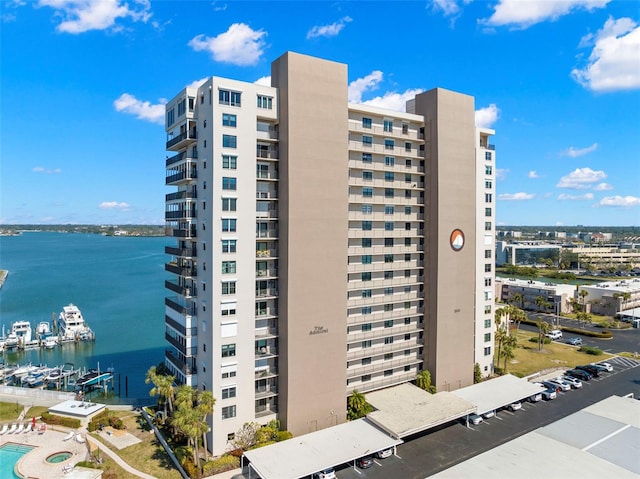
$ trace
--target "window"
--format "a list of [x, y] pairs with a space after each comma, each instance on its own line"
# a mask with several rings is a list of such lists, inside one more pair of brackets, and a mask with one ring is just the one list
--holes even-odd
[[484, 327], [486, 328], [490, 328], [491, 326], [491, 319], [485, 319], [484, 322]]
[[385, 166], [392, 167], [394, 166], [395, 162], [395, 158], [390, 156], [386, 156], [385, 159]]
[[361, 226], [363, 231], [368, 231], [372, 230], [372, 222], [370, 221], [362, 221], [362, 222]]
[[372, 345], [372, 341], [370, 340], [366, 340], [361, 342], [361, 347], [364, 348], [370, 348]]
[[485, 168], [485, 174], [487, 175], [491, 175], [492, 173], [492, 166], [490, 165], [486, 165]]
[[361, 259], [362, 264], [371, 264], [372, 262], [372, 256], [370, 255], [363, 255], [362, 254]]
[[404, 336], [404, 340], [406, 341], [410, 341], [411, 339], [411, 335], [409, 334], [405, 334]]
[[484, 355], [487, 356], [491, 355], [491, 347], [485, 347], [484, 350]]
[[393, 198], [394, 196], [394, 189], [392, 188], [385, 188], [385, 197], [388, 198]]
[[222, 274], [229, 274], [236, 273], [236, 261], [223, 261], [222, 264]]
[[222, 345], [221, 349], [222, 357], [235, 357], [236, 355], [236, 344], [234, 343], [230, 344]]
[[223, 139], [222, 144], [223, 142], [223, 147], [230, 148], [236, 148], [237, 146], [237, 137], [234, 135], [223, 135]]
[[273, 98], [271, 97], [261, 95], [257, 95], [257, 107], [260, 108], [267, 109], [271, 110], [273, 106], [272, 104], [273, 102]]
[[393, 150], [395, 145], [395, 143], [393, 139], [385, 139], [384, 141], [384, 145], [385, 149], [389, 149]]
[[361, 275], [361, 280], [364, 281], [370, 281], [371, 279], [371, 272], [362, 272]]
[[489, 291], [485, 291], [484, 294], [484, 300], [487, 301], [491, 300], [492, 298], [492, 293]]
[[222, 210], [225, 211], [236, 211], [237, 203], [237, 199], [235, 198], [222, 198]]
[[411, 223], [409, 222], [405, 222], [405, 229], [406, 231], [410, 231], [411, 229]]
[[365, 128], [370, 129], [372, 126], [372, 122], [371, 118], [362, 117], [362, 128]]
[[184, 98], [180, 100], [177, 105], [178, 107], [178, 118], [186, 113], [186, 99]]
[[394, 259], [394, 255], [392, 254], [385, 254], [384, 258], [384, 262], [387, 263], [393, 263]]
[[372, 154], [370, 153], [362, 153], [362, 162], [365, 163], [372, 163]]
[[363, 381], [361, 382], [366, 382], [371, 380], [371, 375], [369, 374], [365, 374], [367, 375], [363, 375], [361, 380]]
[[394, 229], [394, 222], [385, 222], [384, 227], [386, 232], [387, 231], [393, 231]]
[[393, 271], [385, 271], [384, 274], [384, 279], [393, 279], [394, 273]]
[[405, 317], [404, 320], [404, 324], [406, 325], [410, 325], [411, 323], [411, 318], [409, 317]]
[[224, 105], [235, 106], [241, 106], [241, 92], [236, 92], [225, 90], [219, 89], [219, 103]]
[[173, 108], [167, 112], [167, 116], [166, 120], [167, 126], [171, 126], [174, 123], [175, 119], [175, 109]]
[[373, 196], [373, 188], [369, 187], [363, 187], [362, 192], [362, 196], [366, 198], [369, 198]]
[[393, 295], [393, 287], [385, 287], [384, 290], [384, 295]]
[[485, 153], [485, 160], [490, 161], [492, 160], [492, 153], [488, 151], [486, 152]]
[[410, 142], [405, 142], [405, 151], [407, 152], [411, 152], [412, 150], [412, 143]]
[[221, 315], [224, 316], [235, 316], [236, 312], [235, 305], [223, 305], [223, 309], [221, 311]]
[[222, 365], [222, 379], [226, 379], [234, 377], [236, 377], [237, 373], [237, 367], [234, 363], [234, 365]]
[[383, 128], [385, 132], [392, 132], [393, 130], [393, 121], [391, 120], [387, 120], [385, 119], [383, 123]]
[[411, 190], [405, 190], [405, 199], [410, 199], [412, 196]]
[[236, 282], [234, 281], [228, 281], [226, 282], [222, 282], [222, 295], [231, 295], [236, 293]]
[[361, 325], [361, 331], [363, 332], [367, 332], [371, 331], [372, 327], [371, 323], [365, 323]]
[[485, 264], [484, 267], [485, 272], [491, 272], [492, 268], [492, 266], [489, 262], [489, 264]]
[[362, 142], [363, 146], [372, 146], [372, 137], [370, 136], [363, 135], [362, 138]]
[[364, 289], [366, 290], [362, 290], [361, 294], [362, 298], [371, 298], [372, 296], [372, 290], [368, 289]]
[[411, 261], [411, 254], [409, 253], [405, 253], [404, 257], [404, 261], [406, 262]]
[[230, 406], [222, 407], [221, 412], [222, 410], [222, 419], [228, 419], [236, 417], [236, 407], [237, 406], [234, 405]]
[[387, 377], [392, 376], [393, 372], [394, 371], [390, 369], [388, 370], [384, 370], [384, 374], [383, 372], [384, 377]]
[[373, 209], [372, 205], [368, 204], [364, 204], [362, 205], [361, 206], [361, 210], [362, 214], [369, 215], [367, 214], [372, 214], [372, 209]]
[[407, 173], [406, 172], [404, 179], [405, 183], [411, 183], [412, 179], [412, 178], [411, 174]]
[[236, 387], [234, 386], [232, 387], [223, 388], [221, 392], [222, 399], [227, 399], [236, 397]]
[[485, 278], [484, 281], [485, 286], [491, 286], [492, 282], [492, 279], [490, 278]]
[[394, 213], [394, 206], [392, 205], [385, 205], [385, 211], [384, 209], [385, 215], [393, 215]]
[[237, 220], [235, 219], [231, 219], [223, 218], [222, 221], [222, 231], [225, 232], [235, 232], [236, 230], [236, 226]]
[[385, 172], [385, 181], [394, 181], [394, 173], [392, 172]]
[[373, 173], [374, 172], [365, 170], [366, 171], [362, 171], [362, 179], [365, 180], [372, 180], [373, 178]]
[[235, 114], [231, 114], [223, 113], [222, 118], [222, 122], [223, 126], [232, 127], [236, 128], [237, 118]]
[[410, 215], [412, 211], [411, 210], [411, 206], [405, 206], [404, 208], [404, 212], [406, 215]]
[[402, 134], [408, 134], [409, 129], [409, 125], [405, 123], [403, 123], [402, 126]]
[[484, 251], [484, 256], [486, 259], [490, 259], [492, 256], [492, 250], [488, 249]]
[[487, 189], [491, 189], [492, 187], [492, 181], [488, 180], [486, 181], [485, 182], [485, 188]]
[[236, 246], [237, 240], [222, 240], [222, 252], [225, 253], [235, 253], [236, 251]]
[[393, 344], [394, 340], [394, 338], [392, 337], [385, 337], [384, 340], [384, 344]]
[[237, 179], [234, 177], [223, 177], [222, 181], [223, 189], [224, 190], [236, 190], [237, 184]]
[[394, 238], [385, 238], [385, 247], [393, 247], [394, 245]]
[[411, 246], [411, 238], [405, 238], [405, 240], [404, 245], [407, 246]]
[[490, 231], [492, 228], [492, 223], [490, 222], [485, 222], [485, 231]]
[[394, 321], [392, 320], [385, 320], [384, 322], [384, 326], [385, 328], [389, 328], [393, 327], [394, 323]]
[[372, 245], [372, 239], [370, 238], [362, 238], [361, 245], [363, 247], [371, 247]]
[[484, 309], [484, 313], [487, 314], [491, 314], [492, 309], [491, 306], [492, 305], [485, 305]]
[[371, 357], [361, 358], [361, 365], [367, 365], [371, 364]]
[[392, 360], [393, 358], [393, 353], [385, 353], [384, 358], [385, 361]]
[[492, 201], [492, 195], [491, 193], [487, 193], [486, 195], [485, 193], [485, 202], [487, 203], [491, 203]]
[[405, 159], [405, 166], [406, 168], [410, 168], [412, 166], [412, 162], [411, 159]]

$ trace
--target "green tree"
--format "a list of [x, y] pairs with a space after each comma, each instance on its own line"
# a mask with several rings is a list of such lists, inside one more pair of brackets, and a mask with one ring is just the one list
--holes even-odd
[[517, 346], [517, 337], [514, 335], [507, 337], [503, 349], [501, 353], [504, 359], [504, 367], [503, 369], [506, 374], [508, 367], [508, 361], [515, 357], [515, 350]]
[[200, 464], [198, 459], [199, 455], [198, 443], [198, 439], [201, 433], [200, 416], [198, 412], [189, 401], [182, 401], [172, 415], [171, 425], [188, 438], [188, 443], [191, 448], [192, 446], [193, 457], [193, 461], [197, 468], [200, 469]]
[[586, 299], [585, 299], [589, 294], [587, 290], [581, 289], [578, 293], [578, 297], [580, 298], [581, 308], [582, 312], [586, 312]]
[[167, 418], [167, 405], [172, 412], [173, 408], [172, 402], [173, 398], [173, 384], [175, 380], [175, 376], [162, 375], [157, 373], [157, 366], [153, 366], [146, 372], [145, 384], [153, 383], [153, 388], [149, 391], [150, 396], [159, 396], [158, 405], [162, 401], [164, 409], [164, 417]]
[[538, 311], [547, 310], [551, 305], [545, 298], [541, 296], [537, 296], [534, 301], [537, 307]]
[[212, 391], [206, 390], [198, 392], [197, 399], [197, 410], [201, 416], [201, 425], [203, 445], [205, 456], [205, 460], [208, 460], [207, 435], [209, 428], [207, 418], [208, 416], [213, 414], [215, 402], [217, 401], [213, 395]]
[[538, 351], [542, 351], [543, 342], [546, 334], [550, 331], [551, 327], [549, 323], [544, 321], [539, 320], [537, 321], [538, 331]]
[[482, 373], [480, 366], [478, 363], [474, 363], [474, 384], [480, 383], [483, 380]]
[[512, 304], [519, 304], [520, 309], [524, 309], [524, 295], [521, 293], [513, 293], [508, 301]]
[[416, 377], [416, 386], [432, 394], [436, 393], [436, 388], [432, 385], [432, 381], [430, 372], [426, 369], [419, 372]]
[[360, 393], [355, 389], [348, 398], [347, 403], [347, 416], [348, 420], [353, 420], [358, 419], [365, 416], [369, 413], [373, 411], [372, 407], [366, 400], [365, 396], [361, 393]]
[[234, 438], [232, 443], [235, 448], [245, 451], [249, 450], [257, 444], [257, 434], [261, 427], [258, 423], [252, 422], [247, 422], [234, 434]]

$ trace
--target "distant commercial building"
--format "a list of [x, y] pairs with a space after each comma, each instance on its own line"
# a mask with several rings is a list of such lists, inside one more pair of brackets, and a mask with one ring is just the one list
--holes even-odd
[[[538, 311], [557, 314], [571, 312], [571, 299], [575, 297], [576, 285], [560, 284], [511, 278], [496, 277], [496, 297], [499, 301], [504, 302], [511, 303], [522, 309], [530, 311]], [[514, 296], [517, 294], [522, 296], [522, 301], [515, 301]], [[541, 298], [546, 302], [541, 304], [540, 299]]]
[[166, 230], [176, 243], [166, 248], [169, 260], [165, 268], [175, 276], [165, 284], [171, 295], [165, 298], [167, 352], [164, 360], [178, 382], [213, 391], [217, 401], [211, 423], [212, 452], [221, 453], [245, 422], [278, 420], [296, 435], [345, 422], [347, 397], [355, 390], [366, 392], [410, 381], [422, 370], [429, 370], [438, 390], [451, 390], [473, 384], [474, 362], [487, 374], [492, 370], [494, 321], [495, 151], [489, 140], [495, 131], [475, 128], [473, 97], [437, 88], [414, 96], [404, 113], [347, 102], [347, 65], [289, 52], [272, 62], [271, 87], [213, 76], [197, 87], [186, 87], [166, 104], [167, 149], [174, 155], [166, 159], [166, 184], [176, 189], [166, 196]]
[[540, 265], [542, 259], [551, 259], [557, 265], [562, 246], [542, 242], [538, 241], [510, 243], [505, 241], [498, 241], [496, 244], [496, 265], [501, 266], [506, 264], [531, 266]]
[[640, 279], [636, 278], [627, 278], [619, 281], [610, 281], [594, 284], [596, 285], [581, 285], [578, 290], [584, 290], [589, 294], [583, 299], [588, 302], [592, 313], [610, 316], [614, 316], [618, 313], [640, 307]]
[[577, 245], [568, 247], [570, 252], [577, 255], [583, 268], [589, 266], [595, 269], [615, 269], [626, 268], [630, 269], [640, 267], [640, 244], [621, 243], [617, 245], [605, 245], [597, 246]]

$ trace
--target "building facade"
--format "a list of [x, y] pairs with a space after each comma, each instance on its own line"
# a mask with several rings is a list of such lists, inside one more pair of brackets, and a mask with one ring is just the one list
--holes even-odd
[[271, 87], [212, 76], [198, 87], [184, 89], [166, 105], [167, 184], [175, 189], [166, 196], [167, 233], [176, 240], [165, 252], [170, 256], [165, 268], [175, 276], [168, 281], [165, 319], [168, 348], [165, 361], [178, 383], [211, 390], [217, 400], [212, 421], [212, 452], [221, 453], [245, 422], [277, 419], [296, 436], [346, 421], [346, 399], [353, 391], [366, 392], [413, 380], [421, 370], [428, 369], [438, 390], [450, 390], [472, 384], [475, 362], [488, 375], [492, 363], [495, 201], [495, 150], [488, 142], [494, 131], [475, 128], [473, 97], [437, 88], [420, 94], [408, 103], [404, 113], [347, 102], [347, 65], [289, 52], [272, 62]]

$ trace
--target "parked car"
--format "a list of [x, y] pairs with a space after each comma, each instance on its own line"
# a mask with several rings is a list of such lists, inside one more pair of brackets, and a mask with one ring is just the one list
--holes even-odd
[[549, 379], [549, 383], [554, 384], [559, 386], [563, 392], [568, 391], [571, 389], [571, 385], [567, 382], [564, 381], [560, 378]]
[[356, 464], [359, 468], [364, 469], [366, 469], [370, 467], [374, 464], [372, 456], [365, 456], [356, 460]]
[[548, 400], [552, 400], [556, 398], [557, 396], [556, 388], [548, 388], [542, 383], [537, 382], [539, 383], [534, 383], [546, 388], [541, 391], [542, 398], [548, 401]]
[[577, 389], [582, 387], [582, 382], [580, 379], [570, 376], [562, 376], [562, 380], [566, 382], [571, 385], [572, 388]]
[[581, 380], [582, 381], [589, 381], [592, 379], [592, 375], [586, 371], [578, 369], [573, 369], [565, 372], [565, 375], [569, 376], [574, 377]]
[[613, 368], [612, 369], [611, 365], [605, 366], [604, 364], [608, 364], [606, 363], [602, 364], [600, 363], [591, 363], [590, 366], [592, 366], [598, 370], [598, 372], [611, 372]]
[[606, 362], [600, 362], [596, 363], [591, 363], [602, 367], [608, 372], [612, 372], [613, 370], [613, 368], [611, 364]]
[[482, 414], [483, 418], [488, 419], [495, 416], [495, 410], [491, 410]]
[[563, 391], [563, 389], [561, 386], [550, 381], [543, 381], [542, 384], [548, 389], [550, 389], [555, 391], [558, 393]]
[[389, 457], [392, 455], [393, 455], [393, 448], [389, 448], [381, 451], [378, 451], [375, 455], [377, 458], [382, 459]]
[[314, 474], [314, 479], [336, 479], [336, 476], [337, 477], [333, 468], [329, 468], [318, 472]]
[[522, 407], [521, 403], [517, 401], [508, 406], [508, 409], [513, 412], [521, 409]]
[[469, 422], [473, 424], [473, 425], [477, 425], [484, 421], [483, 420], [482, 416], [475, 414], [470, 414], [468, 418]]
[[529, 402], [535, 403], [541, 401], [542, 399], [542, 394], [540, 393], [536, 393], [528, 398]]
[[571, 337], [573, 338], [569, 338], [566, 342], [567, 344], [575, 346], [579, 346], [583, 344], [583, 342], [581, 338], [577, 337]]
[[575, 367], [575, 369], [582, 370], [587, 372], [593, 377], [599, 377], [600, 373], [599, 369], [594, 366], [590, 365], [579, 365]]
[[562, 339], [562, 331], [558, 330], [557, 328], [546, 333], [546, 336], [552, 340]]

